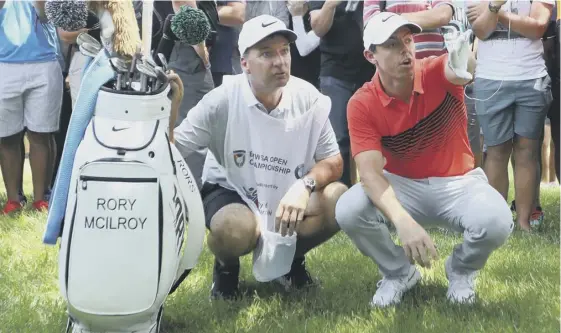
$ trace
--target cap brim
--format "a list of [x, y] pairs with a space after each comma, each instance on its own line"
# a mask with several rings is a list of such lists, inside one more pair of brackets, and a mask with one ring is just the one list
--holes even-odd
[[382, 37], [376, 40], [371, 40], [369, 45], [367, 46], [374, 45], [380, 45], [384, 43], [398, 30], [403, 27], [405, 27], [409, 28], [412, 34], [414, 34], [422, 32], [422, 28], [418, 25], [414, 23], [410, 22], [404, 22], [388, 30], [386, 30], [387, 33]]
[[297, 38], [297, 35], [292, 30], [286, 29], [277, 29], [279, 30], [272, 31], [269, 33], [265, 35], [257, 41], [251, 45], [245, 46], [245, 48], [240, 47], [240, 54], [244, 54], [246, 50], [247, 50], [253, 47], [265, 39], [273, 35], [279, 34], [280, 35], [284, 36], [289, 42], [290, 43], [294, 42]]
[[297, 34], [292, 31], [288, 29], [281, 29], [274, 31], [264, 36], [258, 41], [252, 45], [247, 48], [252, 47], [259, 43], [265, 39], [273, 35], [279, 34], [284, 36], [284, 37], [288, 39], [289, 43], [290, 43], [294, 42], [297, 38]]

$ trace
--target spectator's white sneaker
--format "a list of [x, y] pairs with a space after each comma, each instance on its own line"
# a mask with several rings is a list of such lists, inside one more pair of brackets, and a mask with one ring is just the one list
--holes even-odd
[[392, 277], [385, 277], [377, 283], [378, 288], [370, 304], [372, 307], [384, 307], [400, 303], [404, 293], [413, 287], [421, 279], [421, 275], [414, 265], [411, 265], [408, 274], [404, 276]]
[[454, 303], [467, 304], [473, 304], [475, 301], [475, 278], [477, 274], [477, 271], [472, 272], [467, 274], [460, 274], [452, 270], [451, 265], [451, 257], [448, 257], [445, 263], [445, 269], [447, 278], [449, 281], [449, 287], [447, 292], [447, 296], [448, 300]]

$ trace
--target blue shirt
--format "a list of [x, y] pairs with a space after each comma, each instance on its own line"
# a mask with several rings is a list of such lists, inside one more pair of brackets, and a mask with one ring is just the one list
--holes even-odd
[[41, 22], [31, 1], [8, 0], [0, 11], [0, 62], [13, 63], [45, 62], [58, 60], [59, 52], [58, 38], [55, 27], [51, 24]]

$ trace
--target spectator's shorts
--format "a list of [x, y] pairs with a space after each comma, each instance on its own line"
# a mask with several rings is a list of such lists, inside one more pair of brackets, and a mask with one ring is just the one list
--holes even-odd
[[547, 111], [552, 100], [551, 81], [548, 75], [541, 78], [517, 81], [503, 81], [501, 87], [501, 81], [476, 78], [474, 84], [474, 94], [476, 99], [476, 112], [483, 132], [485, 144], [489, 146], [496, 146], [513, 139], [515, 134], [522, 137], [539, 140], [542, 132]]
[[465, 103], [467, 110], [467, 131], [471, 149], [474, 154], [478, 154], [481, 152], [480, 135], [481, 131], [476, 112], [475, 107], [475, 100], [469, 99], [474, 97], [473, 94], [473, 83], [466, 86], [465, 93], [468, 97], [465, 97]]
[[7, 137], [20, 132], [25, 128], [33, 132], [42, 133], [49, 133], [56, 132], [59, 128], [59, 121], [62, 101], [63, 85], [62, 70], [58, 61], [53, 62], [16, 64], [10, 63], [0, 63], [0, 137]]

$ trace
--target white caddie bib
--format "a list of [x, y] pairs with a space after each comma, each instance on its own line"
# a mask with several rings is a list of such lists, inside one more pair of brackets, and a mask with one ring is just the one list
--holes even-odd
[[[227, 88], [229, 105], [227, 127], [224, 148], [224, 166], [222, 172], [231, 188], [235, 189], [256, 215], [260, 217], [261, 236], [254, 254], [253, 273], [258, 281], [270, 281], [289, 272], [296, 248], [296, 235], [283, 237], [275, 231], [275, 217], [277, 208], [282, 198], [295, 181], [308, 173], [315, 163], [314, 156], [322, 129], [328, 119], [331, 103], [329, 98], [322, 95], [310, 110], [302, 110], [302, 115], [289, 119], [279, 119], [271, 116], [253, 106], [249, 106], [244, 94], [240, 93], [241, 89], [250, 89], [245, 73], [237, 76], [225, 77], [223, 84]], [[286, 88], [279, 107], [290, 108], [298, 103], [292, 103], [292, 92]], [[205, 168], [218, 166], [205, 164]]]

